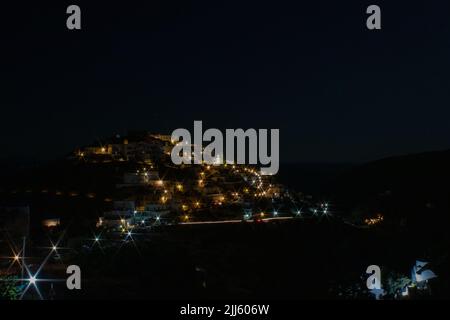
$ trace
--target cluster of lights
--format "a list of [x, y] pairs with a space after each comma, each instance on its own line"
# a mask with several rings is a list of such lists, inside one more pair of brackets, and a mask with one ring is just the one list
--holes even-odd
[[377, 214], [377, 216], [373, 218], [369, 218], [365, 219], [365, 223], [370, 226], [380, 224], [382, 221], [383, 223], [384, 218], [381, 214]]
[[[64, 231], [56, 243], [50, 242], [51, 246], [50, 247], [50, 251], [40, 265], [36, 271], [32, 273], [28, 266], [28, 265], [25, 261], [25, 257], [22, 258], [23, 260], [21, 265], [23, 269], [26, 273], [26, 278], [20, 280], [25, 282], [27, 284], [21, 294], [19, 300], [23, 299], [26, 294], [31, 287], [33, 287], [35, 291], [39, 296], [42, 301], [44, 299], [42, 295], [38, 286], [38, 282], [48, 282], [65, 281], [61, 279], [44, 279], [38, 278], [39, 273], [41, 272], [49, 260], [52, 255], [57, 254], [58, 249], [63, 249], [58, 246], [61, 241], [65, 233]], [[14, 254], [14, 261], [18, 262], [21, 258], [20, 258], [19, 254]]]
[[262, 192], [260, 192], [254, 193], [254, 197], [262, 197], [266, 196], [266, 192], [264, 191]]

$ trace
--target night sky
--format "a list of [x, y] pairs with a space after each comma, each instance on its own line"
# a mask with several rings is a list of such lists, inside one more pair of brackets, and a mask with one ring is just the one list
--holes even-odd
[[[205, 128], [280, 128], [281, 144], [281, 162], [362, 162], [398, 154], [450, 148], [450, 5], [443, 1], [313, 1], [308, 4], [297, 1], [188, 1], [160, 0], [139, 2], [125, 1], [57, 1], [52, 5], [43, 1], [6, 7], [2, 3], [1, 34], [2, 50], [0, 104], [2, 112], [0, 131], [2, 143], [1, 157], [51, 159], [60, 157], [77, 147], [117, 133], [124, 134], [127, 130], [138, 129], [169, 133], [179, 127], [191, 129], [195, 120], [203, 120]], [[82, 31], [69, 31], [66, 27], [66, 7], [77, 3], [82, 9]], [[378, 4], [382, 11], [382, 31], [369, 31], [366, 27], [366, 9], [369, 4]]]

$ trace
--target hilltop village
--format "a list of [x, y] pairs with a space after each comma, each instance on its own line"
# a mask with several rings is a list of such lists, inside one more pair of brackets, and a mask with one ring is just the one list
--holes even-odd
[[256, 166], [226, 164], [174, 165], [169, 157], [174, 144], [170, 136], [143, 132], [135, 132], [123, 137], [118, 135], [95, 144], [77, 149], [68, 158], [72, 161], [89, 164], [117, 164], [115, 190], [114, 197], [104, 199], [106, 209], [97, 221], [97, 226], [127, 230], [131, 228], [140, 228], [155, 224], [174, 223], [188, 223], [227, 220], [250, 220], [291, 218], [302, 214], [301, 210], [306, 204], [306, 198], [297, 193], [293, 193], [277, 182], [275, 177], [262, 175]]

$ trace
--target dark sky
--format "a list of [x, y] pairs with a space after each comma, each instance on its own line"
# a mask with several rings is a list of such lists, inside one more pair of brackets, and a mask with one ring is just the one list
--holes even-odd
[[[308, 4], [300, 1], [191, 1], [160, 0], [138, 2], [128, 1], [57, 1], [52, 5], [46, 1], [35, 1], [33, 5], [22, 2], [14, 7], [2, 7], [0, 38], [2, 50], [0, 104], [3, 116], [1, 123], [2, 157], [57, 158], [76, 147], [128, 129], [145, 129], [170, 133], [176, 127], [192, 128], [193, 120], [203, 120], [205, 127], [232, 128], [281, 128], [281, 161], [359, 162], [372, 160], [391, 155], [450, 148], [450, 5], [443, 1], [312, 1]], [[368, 31], [365, 25], [367, 5], [379, 4], [382, 10], [382, 31]], [[82, 11], [82, 31], [66, 30], [66, 7], [71, 4], [79, 4]]]

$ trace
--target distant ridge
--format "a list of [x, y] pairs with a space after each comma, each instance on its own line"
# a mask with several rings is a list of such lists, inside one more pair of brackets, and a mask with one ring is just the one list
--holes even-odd
[[414, 219], [424, 222], [424, 215], [432, 216], [438, 220], [449, 220], [450, 214], [450, 149], [441, 151], [432, 151], [386, 158], [353, 167], [347, 172], [339, 176], [333, 184], [331, 193], [347, 208], [349, 212], [361, 207], [376, 210], [383, 210], [393, 217]]

